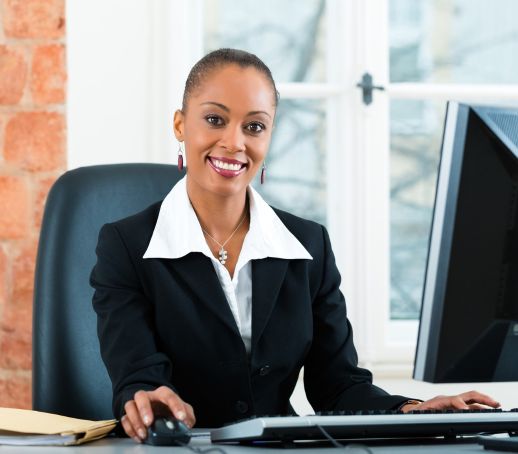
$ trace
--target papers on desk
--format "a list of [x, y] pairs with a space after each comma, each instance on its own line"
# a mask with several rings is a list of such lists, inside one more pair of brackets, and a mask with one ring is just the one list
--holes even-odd
[[77, 445], [104, 437], [116, 427], [116, 420], [91, 421], [67, 417], [48, 413], [26, 410], [0, 407], [0, 444], [13, 445]]

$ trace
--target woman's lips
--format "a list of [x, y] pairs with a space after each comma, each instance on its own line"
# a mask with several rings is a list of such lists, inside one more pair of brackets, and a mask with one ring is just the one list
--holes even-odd
[[229, 178], [235, 177], [241, 174], [246, 168], [246, 163], [236, 160], [226, 158], [218, 157], [209, 157], [208, 161], [211, 167], [219, 174], [224, 177]]

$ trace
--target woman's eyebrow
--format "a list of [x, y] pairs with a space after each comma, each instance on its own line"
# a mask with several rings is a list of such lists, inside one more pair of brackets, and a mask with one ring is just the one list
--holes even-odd
[[264, 111], [252, 111], [248, 113], [247, 116], [259, 114], [263, 114], [266, 115], [271, 118], [271, 115], [268, 113]]
[[209, 101], [208, 102], [204, 102], [199, 105], [214, 105], [218, 107], [227, 112], [230, 112], [230, 109], [226, 106], [220, 103]]
[[[223, 104], [217, 102], [207, 101], [209, 102], [204, 102], [199, 105], [214, 105], [218, 107], [227, 112], [231, 112], [229, 108]], [[247, 116], [259, 114], [263, 114], [266, 115], [271, 118], [271, 116], [268, 112], [264, 111], [251, 111], [247, 113]]]

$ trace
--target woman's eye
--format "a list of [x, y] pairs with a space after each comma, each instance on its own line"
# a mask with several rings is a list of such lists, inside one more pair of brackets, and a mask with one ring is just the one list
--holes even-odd
[[209, 115], [205, 117], [205, 118], [208, 123], [214, 126], [220, 126], [223, 124], [223, 120], [219, 116], [215, 115]]
[[256, 122], [251, 122], [253, 123], [249, 123], [246, 127], [250, 132], [254, 133], [258, 133], [263, 131], [264, 129], [265, 131], [265, 127], [263, 124]]

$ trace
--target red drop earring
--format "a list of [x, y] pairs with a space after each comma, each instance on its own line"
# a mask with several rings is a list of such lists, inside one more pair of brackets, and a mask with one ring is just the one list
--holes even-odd
[[178, 154], [178, 170], [181, 171], [183, 170], [183, 152], [181, 147], [181, 143], [179, 143]]
[[260, 177], [260, 183], [263, 184], [264, 184], [265, 179], [266, 169], [264, 162], [263, 163], [263, 164]]

